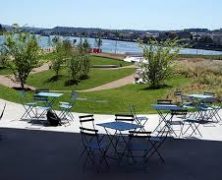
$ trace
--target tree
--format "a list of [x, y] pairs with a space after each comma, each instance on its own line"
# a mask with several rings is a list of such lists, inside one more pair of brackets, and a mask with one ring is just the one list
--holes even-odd
[[149, 63], [141, 63], [140, 65], [143, 72], [143, 80], [144, 82], [148, 82], [152, 88], [157, 88], [161, 87], [166, 79], [171, 75], [172, 69], [172, 63], [176, 58], [177, 57], [180, 50], [177, 39], [171, 40], [167, 39], [169, 40], [157, 42], [158, 41], [150, 41], [148, 45], [143, 44], [141, 45], [143, 49], [144, 57], [148, 62]]
[[81, 36], [79, 42], [77, 46], [79, 52], [84, 52], [83, 43], [82, 37]]
[[82, 39], [81, 37], [78, 46], [77, 44], [78, 50], [81, 54], [85, 54], [89, 52], [90, 48], [90, 44], [89, 44], [87, 39], [82, 40]]
[[24, 85], [32, 69], [37, 65], [38, 61], [38, 57], [40, 48], [39, 48], [37, 40], [35, 35], [28, 33], [21, 32], [20, 28], [16, 25], [15, 25], [12, 32], [8, 33], [4, 33], [5, 42], [3, 43], [2, 48], [4, 52], [4, 54], [7, 60], [7, 64], [8, 66], [12, 71], [16, 79], [20, 81], [21, 87], [23, 89], [24, 89]]
[[114, 33], [116, 41], [115, 42], [115, 54], [117, 54], [117, 46], [119, 38], [119, 34], [121, 34], [116, 30]]
[[7, 62], [8, 52], [6, 48], [1, 48], [0, 46], [0, 68], [6, 68], [7, 66]]
[[76, 39], [73, 39], [73, 45], [75, 45], [77, 41]]
[[80, 60], [80, 78], [82, 79], [86, 79], [88, 78], [88, 74], [90, 70], [90, 60], [88, 56], [89, 55], [81, 55]]
[[84, 39], [83, 44], [82, 43], [84, 53], [88, 53], [90, 49], [91, 48], [89, 43], [87, 39]]
[[90, 60], [87, 54], [83, 54], [76, 49], [71, 57], [72, 58], [69, 58], [67, 62], [70, 74], [72, 79], [71, 80], [72, 84], [73, 83], [79, 82], [81, 79], [85, 79], [88, 78], [88, 74], [90, 70]]
[[4, 27], [0, 24], [0, 35], [4, 35], [2, 34], [6, 31]]
[[80, 54], [76, 54], [74, 55], [69, 59], [67, 64], [68, 64], [69, 71], [71, 76], [71, 82], [74, 83], [78, 82], [79, 80], [79, 76], [80, 78], [79, 74], [81, 69], [80, 60]]
[[61, 40], [61, 39], [57, 37], [53, 39], [53, 45], [55, 49], [54, 54], [55, 54], [55, 58], [52, 62], [52, 69], [54, 70], [55, 74], [54, 78], [57, 80], [59, 76], [59, 73], [62, 67], [62, 65], [65, 61], [65, 60], [71, 56], [72, 52], [72, 48], [73, 48], [70, 41], [66, 40]]
[[95, 38], [95, 43], [98, 48], [99, 49], [100, 49], [102, 45], [102, 40], [100, 35], [98, 38]]

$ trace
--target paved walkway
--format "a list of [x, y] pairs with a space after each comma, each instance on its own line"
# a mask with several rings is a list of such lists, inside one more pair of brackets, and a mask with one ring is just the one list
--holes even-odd
[[[141, 163], [133, 163], [129, 164], [129, 159], [124, 158], [121, 162], [121, 164], [109, 158], [107, 158], [110, 168], [108, 169], [104, 168], [104, 161], [101, 165], [101, 171], [96, 173], [95, 165], [92, 165], [90, 159], [88, 162], [87, 168], [82, 168], [86, 158], [86, 154], [80, 159], [83, 149], [81, 135], [74, 133], [65, 133], [49, 132], [30, 130], [0, 128], [1, 137], [0, 146], [0, 179], [3, 180], [138, 180], [222, 180], [221, 166], [222, 158], [221, 154], [222, 150], [222, 142], [197, 140], [171, 140], [167, 141], [160, 147], [159, 151], [167, 163], [162, 164], [156, 154], [149, 159], [146, 170], [141, 165]], [[109, 150], [113, 150], [111, 146]], [[102, 139], [105, 140], [106, 136]]]
[[[64, 126], [52, 127], [43, 125], [39, 120], [20, 120], [20, 118], [24, 112], [24, 109], [22, 105], [0, 99], [0, 112], [1, 112], [4, 104], [6, 101], [6, 108], [5, 113], [2, 120], [0, 122], [0, 128], [13, 128], [18, 129], [35, 130], [60, 132], [79, 133], [79, 126], [80, 126], [78, 117], [81, 115], [85, 115], [83, 113], [79, 113], [73, 112], [73, 117], [74, 115], [75, 119], [69, 126]], [[182, 138], [189, 139], [209, 140], [212, 141], [222, 141], [222, 124], [220, 123], [213, 123], [211, 124], [205, 125], [201, 125], [200, 124], [199, 129], [202, 135], [202, 137], [197, 134], [193, 135], [195, 136], [189, 137], [190, 132]], [[137, 116], [144, 116], [148, 118], [149, 119], [147, 123], [146, 124], [145, 129], [148, 131], [153, 131], [157, 126], [159, 122], [159, 116], [156, 114], [147, 114], [145, 115], [142, 114]], [[107, 122], [114, 121], [114, 115], [107, 115], [95, 114], [95, 124]], [[105, 134], [105, 130], [101, 127], [97, 126], [97, 128], [99, 132]], [[222, 116], [222, 111], [220, 111], [220, 115]], [[175, 128], [180, 128], [176, 126]], [[186, 126], [183, 128], [186, 129]], [[46, 121], [46, 119], [42, 121]], [[57, 113], [59, 113], [58, 110]]]
[[[124, 179], [131, 180], [139, 179], [144, 180], [148, 179], [163, 180], [172, 180], [176, 179], [183, 180], [222, 180], [222, 175], [220, 171], [221, 167], [222, 158], [221, 154], [222, 150], [222, 125], [218, 123], [210, 126], [199, 125], [202, 136], [196, 135], [191, 138], [177, 139], [173, 139], [169, 138], [159, 150], [167, 164], [162, 164], [157, 155], [152, 156], [149, 161], [146, 171], [138, 164], [133, 164], [129, 165], [127, 160], [121, 161], [121, 165], [115, 161], [108, 159], [110, 169], [97, 173], [91, 164], [85, 169], [83, 169], [84, 158], [80, 159], [80, 156], [83, 149], [79, 132], [79, 121], [78, 117], [82, 113], [73, 113], [75, 120], [67, 127], [63, 126], [53, 127], [45, 126], [37, 121], [29, 120], [19, 120], [24, 111], [22, 105], [0, 99], [0, 113], [5, 102], [7, 106], [3, 118], [0, 122], [0, 157], [1, 161], [0, 176], [0, 180], [40, 180], [59, 180], [63, 179], [68, 180], [90, 180], [94, 179], [101, 180], [120, 180]], [[147, 131], [152, 130], [157, 126], [159, 118], [155, 113], [154, 115], [146, 115], [149, 119], [145, 127]], [[114, 115], [95, 115], [95, 124], [111, 121], [114, 121]], [[100, 133], [105, 133], [103, 128], [96, 126]]]

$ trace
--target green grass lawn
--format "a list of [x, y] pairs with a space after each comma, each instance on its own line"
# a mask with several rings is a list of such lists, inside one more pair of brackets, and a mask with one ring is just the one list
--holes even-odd
[[12, 74], [12, 71], [8, 68], [0, 68], [0, 75], [7, 75]]
[[[111, 65], [124, 66], [128, 66], [133, 64], [131, 63], [130, 63], [122, 61], [115, 59], [108, 58], [96, 56], [90, 56], [91, 63], [92, 67], [94, 65]], [[47, 54], [43, 54], [39, 56], [39, 64], [41, 65], [45, 62], [50, 61], [48, 60], [53, 60], [55, 57], [56, 56], [52, 53], [45, 53]], [[0, 68], [0, 75], [5, 75], [12, 74], [11, 70], [7, 68]]]
[[[153, 90], [154, 89], [146, 89], [147, 85], [128, 85], [124, 87], [116, 89], [100, 91], [98, 92], [83, 93], [79, 93], [79, 98], [76, 102], [75, 106], [72, 111], [79, 112], [92, 113], [107, 114], [124, 113], [128, 112], [128, 108], [130, 104], [136, 105], [136, 111], [139, 113], [156, 113], [152, 108], [152, 104], [156, 103], [156, 100], [162, 98], [166, 98], [166, 95], [173, 89], [184, 86], [190, 82], [190, 79], [182, 77], [175, 77], [175, 78], [168, 80], [167, 83], [169, 86], [165, 88]], [[17, 102], [21, 102], [18, 94], [15, 90], [7, 88], [3, 86], [0, 86], [0, 97], [7, 100]], [[64, 95], [59, 100], [63, 101], [67, 101], [70, 97], [70, 93], [64, 91]], [[28, 92], [27, 101], [32, 101], [32, 94]], [[59, 107], [54, 107], [57, 108]]]
[[[104, 113], [111, 114], [128, 112], [129, 105], [131, 104], [136, 106], [136, 111], [139, 113], [154, 113], [152, 106], [156, 101], [158, 99], [165, 98], [168, 93], [177, 87], [178, 88], [190, 82], [190, 80], [186, 78], [180, 77], [175, 78], [167, 81], [168, 87], [160, 89], [152, 90], [154, 89], [147, 89], [147, 85], [138, 84], [134, 85], [129, 85], [116, 89], [100, 91], [101, 92], [80, 93], [80, 97], [88, 99], [88, 101], [77, 101], [76, 105], [75, 110], [79, 112], [83, 112]], [[99, 102], [104, 101], [106, 102]]]
[[43, 61], [47, 61], [52, 60], [55, 58], [55, 53], [51, 52], [52, 53], [44, 53], [40, 55], [38, 59]]
[[108, 58], [96, 56], [91, 56], [90, 58], [92, 66], [93, 65], [113, 65], [124, 66], [128, 66], [133, 64], [131, 63], [129, 63], [124, 61]]
[[54, 75], [54, 72], [51, 70], [31, 75], [30, 76], [27, 81], [27, 84], [31, 85], [38, 88], [48, 88], [54, 90], [69, 90], [74, 89], [79, 90], [92, 88], [116, 80], [134, 73], [136, 69], [129, 68], [127, 69], [109, 70], [96, 69], [92, 68], [89, 74], [89, 79], [83, 80], [77, 85], [73, 85], [69, 86], [65, 85], [66, 81], [68, 81], [70, 78], [69, 74], [67, 69], [64, 69], [61, 73], [59, 80], [55, 81], [50, 81], [50, 77], [51, 79]]
[[[132, 63], [126, 62], [116, 59], [109, 58], [103, 57], [98, 56], [90, 55], [91, 65], [112, 65], [125, 66], [132, 65]], [[53, 60], [55, 57], [54, 53], [45, 53], [47, 54], [43, 54], [39, 56], [39, 59], [42, 61], [46, 61]]]

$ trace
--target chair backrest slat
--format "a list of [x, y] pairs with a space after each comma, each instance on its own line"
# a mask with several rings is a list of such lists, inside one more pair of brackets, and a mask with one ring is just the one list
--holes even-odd
[[151, 137], [152, 132], [150, 131], [129, 131], [129, 137], [132, 138], [147, 138]]
[[93, 117], [93, 115], [82, 115], [84, 116], [79, 116], [80, 119], [91, 117]]
[[178, 91], [178, 90], [174, 92], [174, 95], [177, 96], [181, 96], [182, 95], [182, 91]]
[[188, 111], [187, 109], [183, 109], [179, 110], [171, 110], [171, 115], [187, 115]]
[[94, 130], [95, 128], [94, 120], [95, 122], [94, 117], [94, 115], [90, 114], [91, 115], [87, 115], [79, 116], [79, 121], [81, 125], [82, 128], [84, 125], [84, 123], [91, 122], [91, 126]]
[[172, 100], [164, 99], [158, 99], [157, 102], [157, 104], [172, 104]]
[[93, 129], [82, 127], [80, 127], [80, 130], [83, 131], [88, 131], [97, 133], [98, 131], [99, 130]]
[[94, 119], [92, 118], [90, 119], [86, 119], [80, 120], [81, 124], [83, 122], [87, 122], [94, 121]]
[[128, 114], [115, 114], [115, 116], [122, 117], [134, 117], [132, 115]]
[[124, 114], [115, 114], [115, 121], [124, 121], [133, 122], [134, 120], [134, 115]]

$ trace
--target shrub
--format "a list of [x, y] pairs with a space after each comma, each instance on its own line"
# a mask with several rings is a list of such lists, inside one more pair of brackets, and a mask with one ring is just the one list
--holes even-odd
[[54, 38], [53, 42], [53, 46], [55, 47], [54, 57], [55, 57], [53, 61], [52, 62], [52, 69], [53, 69], [55, 73], [55, 77], [58, 78], [60, 70], [61, 70], [62, 66], [62, 65], [68, 57], [69, 58], [72, 54], [72, 50], [73, 48], [70, 41], [66, 40], [62, 41], [62, 40], [58, 38]]
[[77, 46], [78, 50], [81, 54], [85, 54], [89, 52], [90, 48], [90, 45], [87, 39], [82, 40], [82, 38], [80, 38], [80, 41], [78, 45]]
[[172, 67], [172, 63], [176, 58], [178, 55], [180, 48], [178, 44], [176, 39], [174, 40], [168, 40], [159, 42], [157, 41], [151, 41], [150, 40], [149, 45], [142, 44], [141, 47], [143, 48], [144, 58], [149, 62], [147, 63], [142, 63], [140, 64], [142, 68], [143, 72], [143, 80], [144, 82], [148, 82], [152, 88], [159, 88], [164, 82], [171, 74]]
[[88, 55], [82, 55], [80, 58], [80, 63], [81, 69], [80, 67], [81, 71], [80, 69], [81, 73], [80, 71], [80, 77], [81, 79], [85, 79], [88, 78], [88, 74], [90, 70], [90, 57], [89, 59]]
[[80, 55], [79, 54], [75, 54], [77, 55], [74, 55], [70, 58], [69, 59], [67, 64], [68, 64], [69, 71], [71, 76], [71, 80], [74, 82], [78, 82], [79, 81], [81, 66], [80, 61], [81, 63], [80, 59]]

